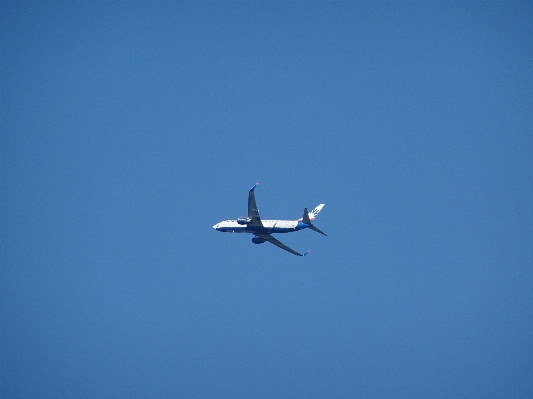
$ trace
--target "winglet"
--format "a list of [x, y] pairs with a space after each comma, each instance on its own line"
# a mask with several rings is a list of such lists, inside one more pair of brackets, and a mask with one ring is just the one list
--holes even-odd
[[302, 255], [305, 256], [310, 253], [311, 250], [309, 250], [304, 254]]
[[254, 191], [254, 190], [257, 186], [259, 184], [257, 181], [256, 183], [250, 190], [250, 191]]

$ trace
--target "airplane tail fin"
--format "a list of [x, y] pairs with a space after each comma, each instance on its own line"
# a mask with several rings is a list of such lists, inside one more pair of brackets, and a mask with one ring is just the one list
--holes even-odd
[[[302, 222], [309, 225], [308, 228], [321, 234], [327, 236], [327, 235], [311, 223], [310, 214], [307, 209], [308, 208], [304, 208], [304, 216], [303, 214]], [[318, 214], [324, 205], [325, 204], [322, 204], [318, 206], [311, 212], [311, 214], [316, 211], [315, 216]]]
[[318, 206], [314, 208], [310, 213], [309, 211], [310, 216], [310, 219], [313, 220], [318, 214], [324, 206], [326, 204], [319, 204]]

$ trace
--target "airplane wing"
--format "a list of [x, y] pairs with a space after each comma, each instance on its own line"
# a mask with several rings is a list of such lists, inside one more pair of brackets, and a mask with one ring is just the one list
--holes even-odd
[[250, 221], [246, 224], [250, 227], [263, 227], [259, 214], [256, 203], [254, 191], [258, 183], [257, 183], [249, 190], [248, 205], [248, 218]]
[[303, 256], [303, 255], [295, 251], [278, 240], [273, 237], [272, 235], [268, 234], [255, 234], [259, 237], [291, 253], [298, 256]]

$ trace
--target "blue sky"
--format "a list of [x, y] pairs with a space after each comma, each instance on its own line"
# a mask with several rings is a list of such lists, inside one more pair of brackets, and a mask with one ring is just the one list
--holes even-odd
[[[375, 398], [530, 398], [533, 394], [533, 78], [533, 7], [531, 3], [251, 2], [121, 2], [3, 2], [1, 16], [1, 101], [0, 396], [7, 398], [210, 398], [214, 397]], [[221, 234], [211, 228], [218, 221], [246, 215], [247, 190], [258, 180], [257, 202], [262, 218], [300, 218], [304, 207], [326, 204], [315, 223], [328, 237], [307, 231], [277, 237], [297, 251], [313, 250], [301, 259], [268, 244], [253, 245], [248, 235]]]

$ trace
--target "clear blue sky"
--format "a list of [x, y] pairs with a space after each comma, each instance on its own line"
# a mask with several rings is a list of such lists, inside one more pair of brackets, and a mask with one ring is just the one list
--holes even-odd
[[[0, 228], [0, 398], [532, 398], [533, 389], [533, 6], [531, 2], [406, 3], [238, 2], [9, 2], [2, 2], [0, 16], [1, 223]], [[216, 222], [245, 215], [248, 189], [258, 180], [257, 203], [263, 218], [300, 218], [304, 207], [327, 204], [315, 222], [329, 237], [306, 231], [277, 237], [297, 251], [313, 250], [308, 257], [298, 258], [267, 243], [255, 246], [248, 235], [222, 234], [211, 229]]]

